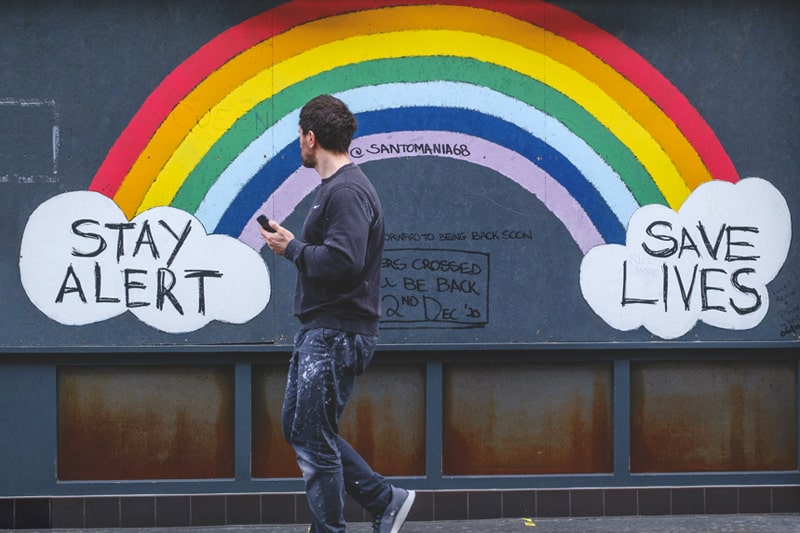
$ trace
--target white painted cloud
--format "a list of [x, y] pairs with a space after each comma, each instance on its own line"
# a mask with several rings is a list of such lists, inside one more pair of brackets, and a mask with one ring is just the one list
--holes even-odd
[[76, 191], [59, 195], [41, 204], [30, 216], [23, 235], [20, 252], [20, 273], [23, 286], [31, 302], [51, 319], [66, 325], [82, 325], [103, 321], [129, 311], [152, 327], [170, 333], [190, 332], [202, 328], [213, 320], [237, 324], [248, 322], [265, 308], [270, 298], [271, 289], [267, 267], [260, 255], [248, 246], [233, 238], [221, 235], [207, 235], [202, 225], [189, 213], [170, 207], [157, 207], [144, 212], [130, 221], [113, 201], [97, 192]]
[[735, 184], [719, 181], [707, 182], [696, 189], [677, 212], [660, 205], [647, 205], [636, 211], [628, 224], [626, 245], [600, 245], [588, 251], [581, 264], [580, 283], [583, 296], [592, 309], [611, 326], [623, 332], [643, 327], [661, 338], [672, 339], [685, 335], [700, 321], [719, 328], [741, 330], [753, 328], [762, 321], [769, 307], [768, 283], [773, 280], [785, 262], [791, 241], [791, 218], [786, 200], [769, 182], [759, 178], [747, 178]]

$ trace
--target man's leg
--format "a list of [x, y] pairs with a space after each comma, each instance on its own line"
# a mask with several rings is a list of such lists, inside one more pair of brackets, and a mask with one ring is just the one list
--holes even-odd
[[[376, 473], [360, 455], [343, 439], [337, 433], [336, 446], [339, 451], [342, 464], [346, 492], [364, 508], [374, 515], [382, 512], [391, 497], [391, 489], [383, 477]], [[371, 362], [377, 341], [376, 337], [344, 332], [339, 332], [332, 348], [335, 354], [336, 363], [339, 368], [340, 382], [341, 387], [351, 392], [355, 386], [355, 378], [366, 370]]]
[[326, 329], [313, 329], [299, 333], [295, 340], [295, 349], [291, 360], [282, 417], [284, 431], [287, 441], [295, 448], [298, 464], [304, 477], [308, 502], [314, 519], [312, 523], [313, 533], [345, 532], [344, 511], [344, 481], [342, 463], [337, 445], [339, 416], [352, 388], [352, 383], [342, 379], [331, 348], [335, 341], [336, 333]]
[[[344, 473], [345, 489], [354, 499], [373, 516], [373, 531], [380, 533], [398, 533], [407, 519], [415, 498], [415, 491], [408, 491], [392, 486], [380, 475], [375, 472], [360, 455], [342, 437], [337, 437], [337, 448], [339, 449]], [[353, 378], [365, 370], [371, 362], [377, 339], [374, 337], [349, 334], [344, 342], [337, 344], [339, 355], [336, 360], [350, 367]]]
[[376, 338], [328, 330], [310, 330], [295, 337], [295, 351], [291, 359], [282, 419], [285, 437], [296, 450], [298, 462], [306, 482], [306, 490], [313, 517], [311, 532], [344, 531], [345, 524], [343, 514], [345, 488], [358, 503], [376, 517], [375, 531], [399, 532], [414, 500], [414, 493], [393, 487], [374, 471], [352, 447], [338, 435], [338, 421], [354, 386], [356, 376], [365, 370], [372, 360]]
[[373, 471], [366, 461], [340, 436], [337, 441], [337, 445], [340, 451], [343, 466], [345, 489], [350, 496], [373, 516], [381, 514], [388, 504], [391, 498], [391, 487], [382, 476]]
[[346, 490], [353, 498], [373, 516], [373, 531], [380, 533], [395, 533], [399, 532], [406, 520], [415, 500], [415, 493], [391, 485], [380, 475], [374, 472], [364, 459], [343, 439], [339, 438], [337, 444], [341, 454]]

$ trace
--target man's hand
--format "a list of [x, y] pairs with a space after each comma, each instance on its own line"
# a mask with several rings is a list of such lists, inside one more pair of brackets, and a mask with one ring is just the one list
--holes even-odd
[[270, 249], [275, 253], [283, 256], [288, 243], [295, 238], [293, 233], [272, 220], [270, 220], [268, 224], [276, 231], [271, 233], [260, 227], [260, 232], [265, 241]]

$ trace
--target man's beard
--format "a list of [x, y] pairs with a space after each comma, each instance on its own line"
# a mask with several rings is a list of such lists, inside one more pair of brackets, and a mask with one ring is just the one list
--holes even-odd
[[301, 159], [303, 167], [308, 168], [312, 168], [312, 169], [316, 167], [316, 158], [311, 154], [301, 154]]

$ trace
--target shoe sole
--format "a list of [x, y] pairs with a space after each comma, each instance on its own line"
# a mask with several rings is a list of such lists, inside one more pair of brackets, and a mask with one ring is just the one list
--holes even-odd
[[404, 524], [414, 502], [415, 498], [415, 490], [408, 490], [408, 496], [398, 512], [392, 528], [390, 533], [398, 533]]

